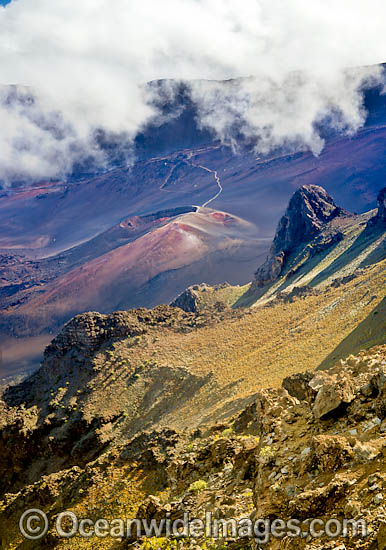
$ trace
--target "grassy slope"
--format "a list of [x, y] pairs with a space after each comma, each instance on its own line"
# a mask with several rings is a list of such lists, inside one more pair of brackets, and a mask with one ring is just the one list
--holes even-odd
[[[194, 374], [205, 375], [212, 371], [219, 386], [238, 383], [237, 396], [244, 397], [259, 388], [279, 386], [283, 378], [291, 373], [317, 368], [354, 329], [363, 322], [386, 296], [386, 260], [360, 272], [359, 276], [349, 282], [338, 287], [327, 287], [318, 294], [286, 303], [276, 299], [266, 306], [247, 311], [242, 318], [225, 319], [221, 322], [200, 328], [188, 333], [177, 333], [163, 330], [156, 339], [144, 338], [140, 346], [129, 348], [125, 341], [118, 342], [115, 347], [119, 355], [130, 360], [131, 364], [140, 364], [149, 359], [156, 360], [158, 365], [187, 367]], [[192, 409], [179, 418], [181, 424], [193, 417]], [[386, 337], [386, 330], [379, 326], [377, 343]]]
[[[374, 215], [374, 210], [362, 215], [337, 218], [310, 242], [293, 251], [287, 259], [284, 269], [280, 277], [272, 283], [261, 288], [252, 285], [249, 291], [240, 297], [235, 306], [243, 307], [258, 306], [266, 303], [276, 296], [278, 292], [289, 292], [296, 286], [303, 286], [307, 285], [318, 288], [323, 288], [331, 284], [336, 278], [344, 277], [353, 273], [360, 267], [376, 263], [386, 257], [386, 251], [382, 245], [385, 241], [386, 235], [386, 228], [380, 227], [366, 228], [367, 221]], [[323, 242], [327, 241], [337, 232], [342, 233], [343, 239], [332, 245], [323, 247]]]
[[[237, 400], [262, 387], [278, 387], [283, 377], [291, 373], [318, 367], [343, 340], [350, 354], [354, 345], [367, 346], [370, 341], [363, 343], [366, 338], [371, 337], [371, 343], [386, 340], [386, 327], [384, 322], [386, 314], [386, 260], [361, 271], [359, 275], [347, 283], [336, 287], [331, 286], [319, 293], [287, 303], [275, 300], [268, 306], [253, 309], [241, 317], [235, 314], [231, 319], [225, 315], [222, 321], [198, 328], [186, 333], [157, 328], [146, 334], [133, 347], [133, 339], [114, 342], [113, 351], [101, 350], [95, 358], [95, 364], [103, 367], [93, 384], [93, 390], [85, 410], [90, 416], [108, 411], [112, 414], [123, 406], [129, 411], [137, 407], [130, 392], [125, 396], [125, 378], [138, 366], [155, 362], [160, 366], [185, 366], [197, 376], [213, 372], [214, 381], [195, 392], [192, 386], [191, 399], [180, 399], [180, 389], [176, 385], [176, 408], [161, 418], [160, 425], [186, 430], [200, 423], [228, 417], [237, 411], [227, 408], [227, 400], [239, 405], [239, 411], [247, 402]], [[89, 467], [87, 476], [72, 470], [45, 478], [34, 488], [39, 494], [44, 492], [46, 483], [61, 496], [50, 513], [62, 511], [62, 497], [72, 511], [83, 517], [134, 517], [139, 505], [148, 494], [163, 495], [162, 479], [155, 470], [145, 470], [134, 458], [120, 459], [118, 453], [111, 449], [102, 459], [98, 459]], [[124, 548], [110, 540], [76, 539], [60, 542], [56, 548], [63, 550]], [[10, 549], [18, 549], [21, 542], [14, 513], [4, 535]], [[162, 382], [155, 393], [147, 386], [156, 399], [148, 403], [151, 411], [156, 406], [163, 393], [171, 389]], [[117, 426], [117, 441], [123, 444], [128, 436], [124, 415], [121, 429]], [[142, 374], [137, 383], [144, 379], [145, 384], [152, 383], [148, 375]], [[31, 502], [36, 505], [36, 496]]]
[[345, 338], [340, 343], [335, 350], [324, 359], [319, 368], [323, 369], [327, 369], [334, 365], [338, 360], [346, 358], [349, 354], [355, 354], [364, 349], [368, 349], [374, 346], [385, 343], [386, 339], [386, 297], [380, 302], [375, 301], [377, 304], [364, 320]]
[[[338, 359], [359, 349], [386, 341], [386, 259], [380, 261], [375, 249], [383, 235], [373, 238], [368, 249], [377, 262], [364, 268], [366, 257], [361, 241], [364, 226], [350, 223], [345, 229], [346, 239], [332, 248], [311, 257], [304, 256], [305, 260], [296, 274], [297, 285], [319, 279], [316, 293], [288, 303], [280, 299], [262, 300], [255, 307], [243, 312], [218, 311], [216, 322], [205, 323], [205, 310], [196, 319], [196, 329], [176, 331], [166, 327], [156, 326], [140, 338], [119, 340], [98, 352], [94, 360], [99, 373], [89, 384], [90, 390], [82, 406], [85, 418], [121, 415], [114, 432], [116, 441], [124, 445], [130, 433], [132, 411], [145, 420], [141, 407], [148, 406], [144, 412], [159, 425], [184, 430], [203, 424], [228, 418], [245, 405], [253, 392], [261, 388], [279, 387], [284, 376], [303, 370], [329, 366]], [[97, 459], [85, 475], [69, 470], [67, 475], [78, 478], [73, 484], [59, 476], [56, 483], [55, 473], [49, 478], [50, 488], [66, 496], [65, 502], [71, 502], [71, 509], [81, 516], [133, 517], [139, 505], [149, 493], [162, 496], [163, 487], [157, 471], [145, 471], [135, 458], [121, 458], [112, 447], [103, 459]], [[229, 305], [238, 300], [243, 288], [221, 287], [200, 294], [202, 305], [212, 305], [221, 299]], [[93, 540], [63, 540], [57, 548], [71, 550], [79, 548], [122, 549], [108, 540]], [[8, 548], [18, 548], [21, 542], [16, 523], [9, 522]], [[177, 368], [168, 381], [166, 367], [186, 367], [195, 377], [190, 378]], [[349, 276], [359, 266], [351, 280], [331, 286], [332, 276]], [[71, 403], [75, 408], [83, 393], [74, 387]], [[294, 283], [283, 278], [276, 288], [290, 290]], [[129, 382], [134, 372], [137, 379], [131, 390]], [[40, 490], [44, 493], [46, 480], [42, 479]], [[54, 512], [61, 509], [59, 501]], [[297, 260], [302, 262], [302, 251]], [[90, 486], [87, 475], [93, 480]], [[212, 378], [205, 379], [212, 372]]]

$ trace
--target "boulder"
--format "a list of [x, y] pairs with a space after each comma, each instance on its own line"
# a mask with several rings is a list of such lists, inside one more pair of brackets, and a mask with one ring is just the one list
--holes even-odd
[[313, 408], [313, 413], [315, 418], [322, 419], [333, 413], [338, 411], [341, 407], [347, 405], [353, 401], [355, 397], [353, 385], [349, 377], [342, 377], [338, 379], [334, 377], [330, 376], [326, 373], [318, 373], [310, 382], [310, 387], [317, 392]]

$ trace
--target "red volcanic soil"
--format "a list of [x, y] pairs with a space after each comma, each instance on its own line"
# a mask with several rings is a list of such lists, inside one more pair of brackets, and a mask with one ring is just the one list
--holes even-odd
[[[336, 136], [328, 139], [325, 148], [318, 158], [307, 152], [286, 155], [278, 154], [262, 158], [252, 152], [235, 154], [228, 148], [213, 144], [176, 151], [140, 160], [130, 169], [118, 167], [106, 173], [64, 183], [46, 182], [3, 191], [0, 197], [0, 333], [15, 334], [21, 337], [40, 334], [48, 328], [54, 331], [73, 314], [87, 309], [107, 311], [155, 304], [169, 301], [191, 284], [206, 282], [213, 284], [226, 280], [234, 284], [247, 283], [264, 258], [277, 224], [295, 188], [305, 184], [321, 184], [340, 206], [354, 212], [368, 211], [375, 206], [376, 196], [386, 180], [386, 112], [381, 95], [367, 125], [354, 136]], [[173, 210], [183, 205], [198, 205], [199, 212], [184, 214]], [[199, 207], [214, 197], [209, 209]], [[24, 257], [14, 263], [7, 258], [17, 256]], [[214, 172], [221, 182], [221, 194]]]
[[118, 168], [104, 174], [66, 184], [55, 184], [50, 191], [46, 185], [27, 189], [12, 191], [9, 196], [0, 196], [0, 233], [2, 241], [0, 245], [3, 249], [11, 249], [22, 242], [26, 235], [30, 240], [48, 236], [49, 238], [40, 251], [40, 257], [54, 254], [91, 239], [127, 218], [190, 204], [201, 204], [215, 193], [217, 186], [212, 174], [198, 167], [192, 166], [187, 160], [188, 153], [176, 153], [165, 157], [139, 162], [133, 167], [129, 169]]
[[211, 218], [215, 219], [217, 221], [221, 222], [225, 225], [231, 224], [235, 221], [234, 217], [227, 214], [223, 212], [214, 212], [210, 214]]
[[0, 208], [7, 208], [17, 201], [21, 201], [34, 198], [39, 197], [45, 196], [51, 193], [56, 193], [62, 191], [66, 184], [59, 182], [47, 182], [45, 183], [33, 183], [30, 185], [25, 187], [21, 187], [11, 188], [6, 196], [3, 196], [0, 202]]
[[[40, 285], [37, 292], [30, 292], [23, 303], [8, 307], [1, 317], [3, 326], [8, 323], [16, 331], [38, 333], [58, 325], [77, 313], [87, 310], [96, 310], [104, 312], [127, 308], [143, 304], [143, 297], [138, 304], [136, 296], [147, 286], [147, 306], [157, 303], [157, 292], [152, 292], [151, 283], [160, 276], [173, 279], [173, 284], [166, 285], [169, 301], [185, 287], [186, 268], [206, 262], [213, 256], [216, 260], [207, 272], [201, 271], [202, 280], [214, 279], [223, 280], [223, 263], [232, 260], [237, 263], [237, 258], [240, 254], [244, 256], [244, 262], [251, 276], [256, 263], [256, 254], [259, 244], [256, 234], [256, 228], [250, 223], [225, 213], [204, 208], [197, 212], [183, 214], [148, 232], [133, 241], [118, 247], [70, 271], [46, 284]], [[182, 279], [178, 281], [180, 271], [184, 273]]]

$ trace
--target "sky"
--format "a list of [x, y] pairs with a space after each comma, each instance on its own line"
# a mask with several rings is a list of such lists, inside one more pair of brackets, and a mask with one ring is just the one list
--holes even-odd
[[[382, 78], [374, 65], [386, 61], [385, 2], [380, 0], [242, 0], [104, 0], [15, 0], [0, 12], [0, 49], [1, 85], [17, 84], [26, 99], [32, 92], [36, 101], [27, 108], [25, 103], [9, 104], [7, 90], [0, 87], [0, 179], [9, 182], [19, 178], [65, 177], [77, 160], [87, 154], [93, 154], [103, 166], [104, 159], [93, 138], [96, 129], [101, 128], [130, 141], [149, 120], [157, 116], [143, 85], [146, 81], [163, 78], [190, 80], [191, 94], [199, 106], [199, 121], [202, 126], [211, 128], [222, 141], [235, 145], [234, 128], [257, 139], [257, 152], [266, 152], [278, 146], [287, 145], [300, 150], [309, 149], [317, 156], [325, 145], [314, 124], [330, 113], [334, 113], [336, 127], [353, 134], [364, 123], [361, 88], [364, 81], [375, 83]], [[226, 87], [204, 81], [241, 77], [254, 76]], [[174, 88], [169, 82], [163, 91], [173, 98]]]

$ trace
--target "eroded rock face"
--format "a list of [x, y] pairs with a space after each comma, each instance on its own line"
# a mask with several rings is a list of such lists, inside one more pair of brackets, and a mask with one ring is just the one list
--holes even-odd
[[303, 373], [297, 373], [294, 375], [289, 376], [285, 378], [282, 383], [283, 387], [287, 390], [290, 395], [300, 400], [305, 400], [309, 399], [314, 391], [310, 386], [310, 382], [314, 377], [314, 373], [307, 371]]
[[62, 331], [45, 350], [45, 359], [54, 355], [63, 355], [74, 348], [89, 354], [99, 348], [102, 342], [112, 339], [118, 339], [142, 335], [147, 332], [148, 327], [159, 325], [170, 326], [183, 322], [183, 313], [171, 307], [165, 305], [156, 307], [151, 310], [142, 308], [126, 311], [117, 311], [107, 315], [94, 312], [89, 312], [75, 316], [64, 327]]
[[285, 261], [285, 253], [286, 252], [282, 251], [278, 254], [276, 254], [271, 257], [256, 271], [255, 275], [258, 286], [263, 286], [277, 279], [280, 275], [283, 269]]
[[377, 212], [368, 222], [368, 226], [371, 227], [378, 226], [383, 227], [386, 223], [386, 187], [379, 192], [377, 199]]
[[331, 196], [321, 187], [313, 185], [306, 185], [299, 188], [292, 197], [285, 213], [278, 225], [268, 258], [262, 266], [256, 271], [255, 278], [258, 286], [262, 286], [278, 278], [284, 266], [287, 255], [301, 244], [307, 242], [323, 229], [325, 224], [337, 216], [344, 214], [343, 210], [337, 206]]
[[170, 305], [172, 307], [177, 307], [188, 313], [193, 313], [201, 315], [205, 310], [208, 312], [224, 311], [231, 306], [235, 298], [227, 291], [237, 287], [232, 287], [229, 283], [225, 282], [217, 285], [209, 285], [205, 283], [197, 284], [188, 287], [179, 295], [174, 300]]
[[[355, 396], [351, 380], [347, 377], [338, 378], [333, 376], [327, 378], [326, 376], [323, 383], [318, 391], [313, 408], [313, 412], [316, 418], [320, 419], [336, 411], [339, 407], [344, 406], [352, 402]], [[314, 378], [310, 383], [311, 387], [316, 390], [316, 385], [313, 385]]]
[[354, 455], [354, 452], [347, 438], [335, 435], [318, 435], [313, 438], [311, 444], [311, 451], [309, 457], [304, 466], [306, 471], [315, 470], [316, 469], [322, 472], [329, 471], [334, 471], [342, 467], [346, 463], [353, 459]]
[[193, 288], [194, 287], [188, 287], [185, 291], [180, 294], [171, 304], [172, 307], [178, 307], [186, 312], [198, 312], [198, 297]]
[[381, 191], [378, 196], [378, 202], [377, 200], [378, 206], [378, 210], [377, 217], [378, 221], [382, 222], [386, 224], [386, 187], [381, 190]]
[[322, 229], [323, 225], [341, 213], [342, 209], [337, 206], [332, 198], [322, 187], [313, 185], [305, 185], [298, 189], [291, 198], [288, 208], [279, 223], [273, 244], [276, 254], [281, 250], [285, 252], [302, 242], [305, 242], [312, 237]]

